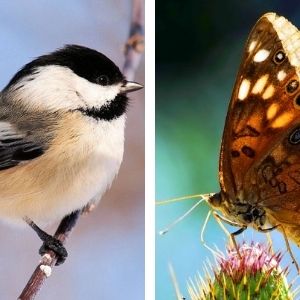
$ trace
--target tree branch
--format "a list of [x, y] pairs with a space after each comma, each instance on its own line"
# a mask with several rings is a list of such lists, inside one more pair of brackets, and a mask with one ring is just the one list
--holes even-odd
[[123, 73], [128, 80], [134, 80], [135, 74], [140, 62], [142, 55], [144, 51], [144, 34], [143, 13], [144, 9], [143, 8], [143, 0], [133, 0], [133, 6], [129, 36], [125, 46], [125, 62], [123, 68]]
[[[132, 9], [133, 7], [132, 13], [130, 31], [128, 39], [125, 46], [125, 60], [123, 68], [123, 73], [128, 80], [133, 80], [141, 58], [144, 48], [143, 12], [143, 0], [133, 0]], [[23, 300], [29, 300], [34, 299], [47, 277], [51, 276], [52, 269], [55, 264], [57, 259], [56, 254], [50, 250], [45, 254], [43, 255], [41, 260], [26, 285], [18, 299]], [[61, 241], [64, 244], [66, 240], [78, 221], [81, 211], [78, 210], [67, 216], [62, 220], [55, 233], [54, 237]]]

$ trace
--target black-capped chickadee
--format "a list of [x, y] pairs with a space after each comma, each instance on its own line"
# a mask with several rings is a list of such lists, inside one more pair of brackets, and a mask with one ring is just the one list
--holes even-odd
[[94, 50], [76, 45], [68, 45], [50, 54], [41, 56], [24, 66], [10, 81], [0, 95], [0, 218], [14, 223], [25, 224], [24, 219], [29, 219], [38, 224], [45, 224], [59, 219], [93, 202], [98, 201], [111, 184], [119, 169], [123, 156], [125, 117], [128, 100], [126, 93], [141, 89], [142, 85], [126, 80], [116, 65], [104, 55]]

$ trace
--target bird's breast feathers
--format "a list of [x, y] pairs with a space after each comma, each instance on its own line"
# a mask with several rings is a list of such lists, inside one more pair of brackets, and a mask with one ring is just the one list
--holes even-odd
[[110, 122], [92, 120], [87, 122], [86, 118], [79, 113], [62, 119], [56, 136], [51, 142], [49, 149], [41, 156], [23, 165], [22, 164], [7, 170], [0, 171], [0, 218], [16, 222], [21, 221], [25, 215], [38, 223], [45, 223], [59, 219], [75, 210], [83, 207], [97, 195], [101, 196], [111, 184], [119, 169], [123, 156], [125, 115]]

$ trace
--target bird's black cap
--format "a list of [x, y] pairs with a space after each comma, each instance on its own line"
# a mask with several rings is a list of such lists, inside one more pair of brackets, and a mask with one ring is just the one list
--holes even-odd
[[36, 68], [51, 65], [56, 65], [70, 68], [75, 74], [88, 80], [91, 82], [104, 85], [114, 84], [123, 81], [124, 77], [117, 66], [108, 58], [100, 52], [83, 46], [75, 45], [66, 45], [66, 46], [51, 53], [46, 55], [40, 56], [24, 66], [20, 71], [16, 73], [5, 88], [6, 89], [17, 82], [22, 78], [34, 73]]

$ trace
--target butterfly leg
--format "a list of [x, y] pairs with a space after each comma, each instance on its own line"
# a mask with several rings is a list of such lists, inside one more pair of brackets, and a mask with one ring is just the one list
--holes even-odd
[[287, 236], [283, 226], [280, 224], [276, 226], [279, 227], [280, 227], [283, 234], [284, 239], [286, 244], [287, 249], [293, 261], [293, 263], [294, 263], [297, 270], [298, 274], [300, 274], [300, 271], [299, 266], [292, 252]]
[[56, 265], [59, 265], [63, 263], [68, 255], [67, 251], [66, 250], [61, 241], [54, 237], [48, 234], [37, 226], [32, 220], [27, 217], [23, 218], [27, 224], [36, 232], [39, 237], [43, 242], [43, 244], [39, 250], [39, 255], [44, 255], [48, 250], [52, 250], [57, 256], [57, 260]]
[[244, 226], [242, 227], [236, 231], [230, 234], [232, 242], [233, 242], [234, 246], [237, 251], [238, 255], [240, 259], [242, 258], [237, 245], [236, 239], [235, 237], [243, 232], [247, 229], [247, 226]]
[[[237, 244], [235, 237], [236, 236], [240, 234], [247, 229], [247, 226], [243, 225], [240, 224], [227, 219], [223, 216], [219, 215], [218, 213], [214, 211], [213, 214], [216, 219], [227, 235], [228, 236], [229, 236], [231, 241], [239, 256], [241, 259], [241, 257]], [[232, 226], [239, 227], [241, 228], [232, 233], [229, 233], [222, 223], [221, 221], [222, 221]]]
[[216, 218], [232, 226], [238, 227], [242, 227], [244, 226], [236, 222], [234, 222], [228, 219], [214, 211], [213, 214]]
[[268, 228], [264, 228], [258, 227], [257, 229], [259, 232], [263, 232], [264, 233], [272, 231], [278, 227], [280, 225], [275, 225], [275, 226]]
[[257, 229], [259, 232], [266, 233], [268, 242], [270, 248], [270, 252], [271, 250], [273, 254], [274, 253], [272, 241], [270, 233], [272, 231], [278, 227], [278, 225], [276, 225], [274, 226], [269, 228], [265, 228], [257, 227]]
[[281, 227], [282, 232], [284, 237], [287, 249], [294, 263], [297, 270], [298, 274], [300, 274], [300, 271], [299, 266], [294, 256], [290, 247], [290, 245], [284, 229], [282, 225], [280, 224], [279, 224], [272, 227], [264, 229], [265, 228], [258, 227], [257, 230], [261, 232], [269, 232], [277, 228], [277, 227]]

